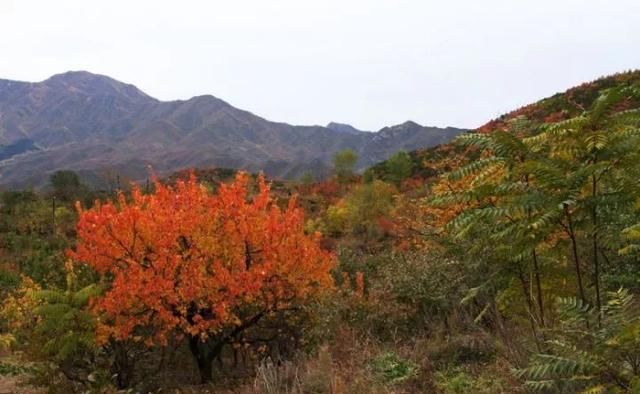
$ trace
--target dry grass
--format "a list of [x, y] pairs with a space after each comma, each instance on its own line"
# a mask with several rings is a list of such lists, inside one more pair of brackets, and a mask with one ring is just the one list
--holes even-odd
[[[247, 378], [218, 377], [214, 386], [188, 385], [176, 381], [171, 388], [164, 386], [163, 392], [181, 394], [367, 394], [459, 393], [459, 387], [472, 387], [475, 392], [487, 394], [500, 393], [518, 393], [517, 382], [510, 377], [508, 363], [501, 359], [485, 355], [489, 353], [486, 342], [487, 338], [466, 336], [447, 338], [418, 338], [381, 342], [360, 330], [348, 328], [340, 328], [331, 344], [320, 347], [313, 355], [300, 354], [290, 360], [276, 364], [270, 361], [264, 361], [257, 366], [254, 378], [249, 374]], [[385, 380], [375, 368], [376, 360], [383, 360], [390, 354], [395, 358], [411, 365], [411, 373], [404, 378], [396, 380]], [[8, 380], [0, 377], [0, 393], [33, 394], [37, 392], [16, 385], [16, 380], [12, 378]], [[174, 375], [161, 373], [158, 377], [163, 381]]]

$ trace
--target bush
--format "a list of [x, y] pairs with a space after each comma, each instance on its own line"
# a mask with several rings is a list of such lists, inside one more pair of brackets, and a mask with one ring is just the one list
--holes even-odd
[[20, 375], [28, 373], [32, 373], [33, 369], [27, 366], [23, 365], [5, 362], [0, 362], [0, 376], [5, 376]]
[[474, 383], [473, 379], [469, 374], [462, 370], [453, 370], [451, 371], [440, 371], [435, 374], [436, 380], [436, 386], [445, 394], [463, 394], [472, 392], [472, 390]]
[[477, 369], [461, 367], [448, 368], [435, 373], [435, 387], [443, 394], [464, 394], [468, 393], [481, 394], [514, 394], [523, 392], [516, 382], [509, 379], [508, 367], [499, 363], [484, 364], [483, 366]]
[[406, 381], [407, 380], [415, 375], [418, 369], [415, 364], [407, 360], [401, 358], [393, 352], [386, 352], [372, 360], [370, 364], [370, 367], [375, 377], [384, 383], [389, 384], [394, 384]]
[[432, 339], [428, 345], [427, 353], [429, 358], [435, 364], [442, 366], [455, 364], [478, 363], [487, 362], [493, 359], [496, 352], [495, 348], [487, 337], [481, 335], [465, 334], [460, 334], [442, 340]]
[[602, 392], [637, 393], [636, 389], [640, 375], [640, 306], [626, 289], [622, 289], [608, 293], [607, 301], [600, 311], [576, 298], [560, 298], [556, 303], [561, 325], [553, 331], [544, 351], [533, 356], [528, 367], [516, 371], [516, 375], [526, 381], [525, 385], [534, 391], [545, 392], [555, 391], [564, 392]]

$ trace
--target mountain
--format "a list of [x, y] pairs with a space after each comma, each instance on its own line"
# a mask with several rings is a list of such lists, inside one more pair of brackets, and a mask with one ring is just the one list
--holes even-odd
[[[471, 132], [485, 133], [506, 130], [509, 121], [523, 116], [539, 128], [546, 124], [572, 118], [581, 114], [587, 109], [591, 108], [601, 93], [610, 88], [627, 87], [640, 91], [640, 70], [634, 70], [600, 78], [569, 89], [512, 111], [490, 121]], [[447, 143], [443, 142], [437, 146], [418, 149], [408, 152], [414, 163], [412, 176], [417, 178], [428, 179], [441, 172], [451, 170], [453, 166], [471, 160], [477, 159], [477, 153], [453, 143]], [[640, 94], [626, 99], [613, 110], [617, 112], [632, 109], [640, 108]], [[386, 174], [387, 162], [383, 161], [372, 166], [370, 170], [375, 177], [384, 178]], [[376, 134], [382, 135], [386, 128]]]
[[11, 143], [0, 147], [0, 161], [5, 160], [17, 155], [31, 151], [38, 150], [33, 141], [29, 139], [19, 139]]
[[334, 131], [352, 134], [357, 134], [361, 132], [361, 130], [359, 130], [348, 124], [334, 122], [330, 122], [326, 127], [327, 128]]
[[[555, 94], [539, 101], [514, 110], [488, 122], [476, 130], [480, 132], [490, 132], [498, 130], [503, 130], [509, 121], [518, 117], [524, 117], [538, 124], [561, 121], [579, 115], [592, 106], [601, 93], [607, 89], [619, 87], [631, 87], [635, 89], [640, 89], [640, 70], [632, 70], [596, 79], [571, 88], [564, 92]], [[640, 102], [633, 98], [628, 98], [621, 107], [614, 109], [618, 111], [640, 107]]]
[[224, 101], [210, 95], [198, 96], [187, 100], [161, 101], [149, 96], [134, 86], [100, 75], [80, 71], [60, 74], [38, 83], [0, 80], [0, 184], [20, 186], [43, 184], [51, 172], [60, 169], [72, 169], [93, 183], [104, 182], [105, 178], [117, 174], [129, 179], [140, 180], [148, 176], [150, 167], [160, 175], [191, 167], [225, 167], [264, 172], [271, 177], [294, 178], [307, 171], [320, 175], [328, 173], [332, 155], [341, 149], [350, 148], [359, 154], [358, 168], [363, 168], [385, 159], [398, 150], [410, 150], [446, 142], [465, 130], [454, 128], [424, 127], [412, 122], [386, 128], [374, 133], [360, 131], [350, 126], [333, 123], [328, 126], [297, 126], [270, 121], [232, 106]]

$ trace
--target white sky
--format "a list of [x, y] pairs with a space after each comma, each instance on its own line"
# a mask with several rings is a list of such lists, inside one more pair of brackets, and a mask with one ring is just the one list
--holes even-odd
[[141, 0], [0, 0], [0, 78], [38, 81], [67, 70], [88, 70], [131, 83], [162, 100], [185, 99], [198, 94], [211, 94], [268, 119], [296, 124], [325, 124], [330, 121], [346, 122], [362, 129], [374, 130], [410, 119], [426, 125], [476, 127], [499, 114], [602, 75], [640, 67], [640, 0], [274, 0], [145, 1]]

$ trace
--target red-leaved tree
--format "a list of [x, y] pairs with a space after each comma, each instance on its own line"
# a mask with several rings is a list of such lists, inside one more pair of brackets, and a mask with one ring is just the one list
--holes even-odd
[[130, 200], [121, 194], [116, 203], [98, 204], [90, 210], [79, 209], [78, 240], [76, 250], [68, 252], [74, 260], [87, 264], [98, 272], [106, 283], [107, 291], [93, 302], [92, 309], [98, 318], [98, 341], [143, 341], [149, 346], [166, 345], [170, 336], [188, 339], [191, 350], [197, 362], [202, 382], [211, 381], [213, 362], [224, 346], [263, 319], [278, 312], [295, 308], [333, 286], [330, 271], [334, 264], [334, 256], [319, 247], [320, 234], [305, 235], [303, 212], [295, 206], [295, 199], [291, 199], [286, 209], [280, 209], [271, 199], [268, 186], [262, 177], [258, 177], [258, 190], [251, 198], [248, 188], [248, 175], [240, 173], [233, 184], [222, 185], [216, 194], [212, 194], [193, 177], [172, 187], [156, 183], [154, 193], [146, 195], [134, 187]]

